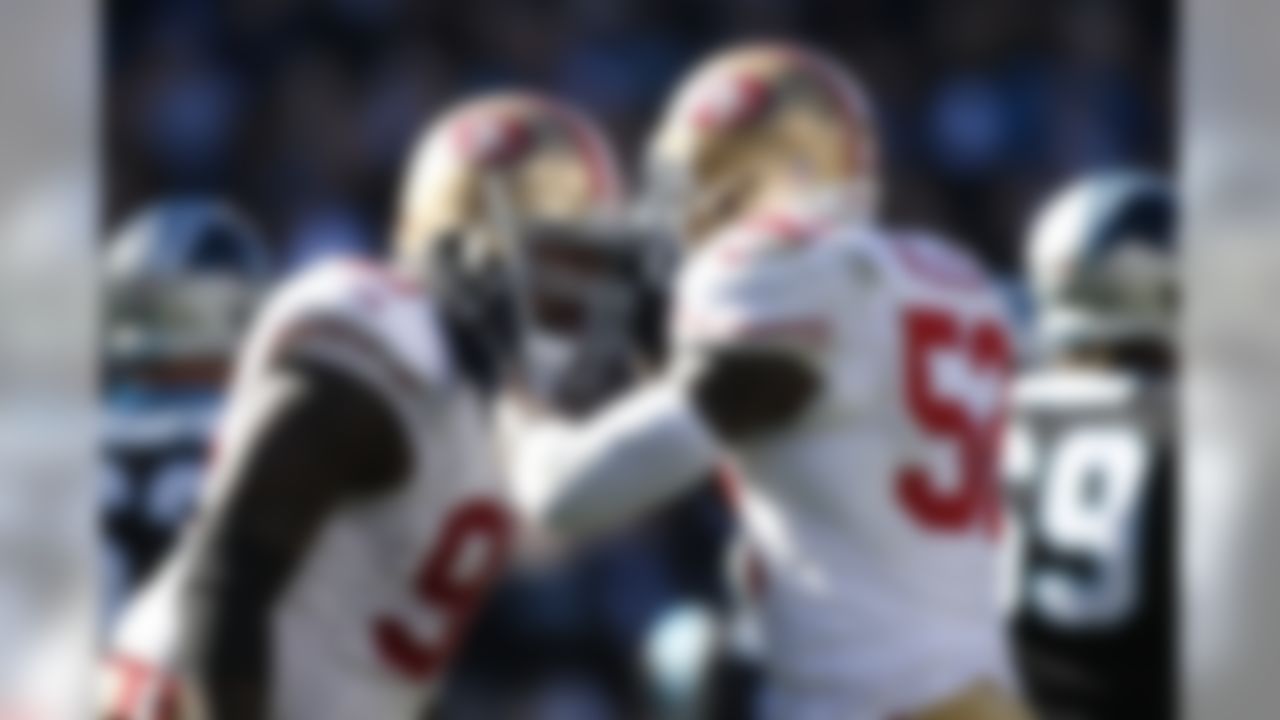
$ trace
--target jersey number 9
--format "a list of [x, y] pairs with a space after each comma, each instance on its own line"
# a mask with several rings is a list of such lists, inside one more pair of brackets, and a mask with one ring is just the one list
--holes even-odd
[[375, 620], [374, 635], [377, 649], [386, 662], [406, 677], [418, 681], [425, 681], [437, 674], [458, 647], [474, 612], [505, 563], [510, 542], [511, 524], [507, 511], [495, 502], [480, 500], [465, 504], [454, 510], [446, 519], [438, 540], [427, 555], [415, 579], [414, 592], [419, 602], [444, 616], [443, 630], [437, 642], [420, 640], [400, 619], [384, 615]]

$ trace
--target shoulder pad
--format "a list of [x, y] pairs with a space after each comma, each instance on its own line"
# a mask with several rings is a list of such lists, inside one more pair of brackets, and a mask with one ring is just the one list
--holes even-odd
[[740, 263], [814, 250], [819, 247], [831, 245], [834, 239], [845, 235], [847, 227], [828, 218], [784, 211], [774, 211], [754, 214], [730, 226], [713, 238], [707, 247], [713, 247], [721, 260], [728, 263]]
[[263, 366], [290, 352], [307, 352], [315, 346], [325, 346], [341, 356], [384, 367], [399, 379], [417, 385], [430, 385], [443, 381], [448, 373], [448, 362], [435, 311], [424, 290], [410, 281], [372, 263], [354, 259], [327, 260], [305, 271], [278, 290], [268, 304], [261, 323], [251, 338], [252, 365]]
[[678, 286], [675, 340], [778, 340], [816, 349], [828, 343], [835, 333], [836, 315], [847, 310], [845, 294], [855, 274], [850, 249], [856, 245], [846, 240], [858, 233], [842, 225], [813, 224], [787, 216], [758, 216], [729, 229], [698, 250], [682, 269]]
[[969, 250], [958, 243], [932, 231], [915, 229], [900, 230], [896, 229], [883, 233], [883, 238], [899, 265], [910, 274], [928, 282], [955, 289], [986, 288], [991, 285], [991, 280], [982, 262]]

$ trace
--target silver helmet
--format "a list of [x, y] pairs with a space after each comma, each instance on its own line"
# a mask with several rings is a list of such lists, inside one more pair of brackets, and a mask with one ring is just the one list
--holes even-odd
[[1036, 311], [1037, 341], [1041, 349], [1050, 350], [1081, 344], [1104, 345], [1122, 342], [1171, 340], [1176, 326], [1177, 271], [1175, 202], [1168, 184], [1158, 177], [1138, 172], [1118, 171], [1086, 176], [1050, 199], [1033, 222], [1025, 259]]
[[107, 358], [114, 363], [145, 363], [222, 358], [232, 353], [258, 298], [273, 273], [262, 235], [241, 213], [222, 201], [208, 198], [185, 198], [162, 201], [144, 208], [126, 220], [112, 238], [107, 253], [103, 279], [106, 307], [105, 339]]

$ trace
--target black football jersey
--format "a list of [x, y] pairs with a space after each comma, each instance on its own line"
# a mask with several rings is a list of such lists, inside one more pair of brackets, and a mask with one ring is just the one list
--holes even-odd
[[216, 404], [211, 401], [171, 406], [120, 407], [108, 405], [103, 427], [102, 462], [100, 473], [102, 551], [102, 594], [107, 625], [132, 591], [144, 581], [167, 551], [192, 509], [207, 456]]
[[1086, 720], [1118, 718], [1158, 720], [1174, 716], [1176, 658], [1174, 593], [1176, 470], [1174, 402], [1171, 382], [1119, 373], [1047, 372], [1027, 376], [1016, 382], [1005, 453], [1007, 512], [1005, 595], [1009, 610], [1013, 645], [1023, 686], [1041, 717]]

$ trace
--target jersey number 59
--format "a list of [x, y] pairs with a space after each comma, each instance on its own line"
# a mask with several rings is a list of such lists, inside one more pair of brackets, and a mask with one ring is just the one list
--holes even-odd
[[896, 488], [898, 500], [908, 515], [928, 532], [961, 533], [979, 529], [994, 535], [998, 527], [999, 498], [996, 474], [997, 451], [1004, 418], [1003, 401], [1011, 364], [1011, 352], [1004, 327], [994, 319], [966, 322], [944, 308], [933, 306], [909, 307], [903, 317], [904, 349], [906, 369], [904, 390], [906, 407], [913, 423], [931, 440], [950, 444], [958, 461], [958, 476], [952, 483], [919, 464], [909, 464], [899, 469]]

